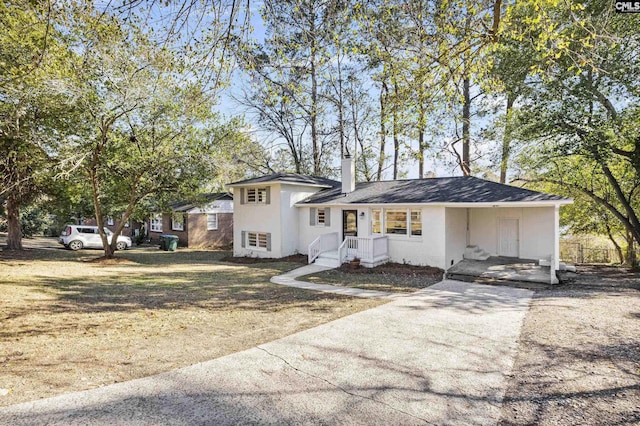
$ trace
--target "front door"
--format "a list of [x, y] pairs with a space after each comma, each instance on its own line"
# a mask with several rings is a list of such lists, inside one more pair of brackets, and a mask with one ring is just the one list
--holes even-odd
[[348, 236], [358, 237], [357, 222], [357, 210], [343, 210], [343, 240]]
[[499, 256], [518, 257], [519, 233], [519, 223], [518, 219], [501, 218], [499, 221]]

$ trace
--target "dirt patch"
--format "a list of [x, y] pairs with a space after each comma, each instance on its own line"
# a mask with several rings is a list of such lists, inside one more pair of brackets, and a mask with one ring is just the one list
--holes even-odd
[[86, 262], [105, 266], [112, 265], [131, 264], [135, 263], [128, 259], [119, 257], [111, 258], [107, 258], [103, 256], [98, 258], [92, 259], [87, 260]]
[[619, 287], [632, 288], [640, 290], [640, 271], [632, 271], [628, 268], [603, 265], [577, 265], [577, 273], [566, 272], [560, 272], [559, 277], [564, 284], [586, 287]]
[[[638, 277], [619, 268], [598, 267], [581, 267], [577, 277], [571, 284], [536, 292], [524, 322], [516, 359], [502, 408], [501, 425], [567, 425], [638, 424], [640, 420], [640, 342], [637, 335], [640, 325], [640, 292], [634, 289], [640, 284]], [[627, 288], [617, 288], [614, 278], [622, 280]]]
[[355, 267], [345, 264], [338, 268], [298, 278], [304, 281], [337, 285], [372, 290], [401, 293], [411, 293], [441, 281], [443, 277], [443, 271], [439, 268], [410, 265], [395, 263], [389, 263], [373, 268]]
[[304, 255], [299, 254], [295, 254], [283, 258], [275, 259], [264, 258], [250, 257], [243, 257], [227, 256], [222, 258], [221, 260], [227, 262], [246, 265], [267, 263], [280, 262], [289, 262], [301, 264], [306, 265], [308, 262], [308, 257]]
[[273, 262], [256, 265], [236, 265], [218, 262], [229, 252], [195, 251], [166, 252], [150, 249], [117, 253], [128, 262], [107, 265], [83, 261], [101, 255], [99, 251], [54, 251], [34, 250], [6, 256], [7, 252], [0, 252], [0, 292], [2, 299], [0, 306], [0, 389], [10, 389], [10, 394], [0, 397], [0, 405], [7, 405], [143, 377], [204, 361], [249, 348], [385, 302], [308, 291], [270, 284], [268, 278], [300, 266], [290, 262]]

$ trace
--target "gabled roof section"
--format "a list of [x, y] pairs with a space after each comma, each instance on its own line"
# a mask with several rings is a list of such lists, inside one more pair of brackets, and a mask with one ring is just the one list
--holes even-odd
[[297, 205], [312, 204], [410, 204], [433, 203], [498, 203], [521, 202], [556, 202], [571, 201], [568, 198], [498, 183], [469, 176], [463, 177], [430, 178], [422, 179], [369, 182], [357, 183], [354, 191], [348, 194], [342, 194], [340, 187], [329, 190], [322, 190]]
[[219, 193], [209, 193], [204, 195], [203, 199], [203, 203], [199, 203], [197, 204], [191, 201], [184, 201], [175, 203], [170, 206], [173, 211], [178, 212], [186, 212], [194, 208], [202, 206], [218, 200], [233, 200], [233, 196], [227, 192], [223, 192]]
[[292, 173], [276, 173], [269, 175], [234, 182], [227, 185], [231, 187], [236, 186], [241, 186], [262, 183], [282, 183], [298, 185], [316, 186], [328, 188], [340, 187], [341, 183], [337, 181], [325, 178], [305, 175]]

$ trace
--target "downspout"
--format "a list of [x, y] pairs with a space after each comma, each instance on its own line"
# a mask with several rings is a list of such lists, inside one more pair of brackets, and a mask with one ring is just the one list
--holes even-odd
[[470, 209], [468, 208], [466, 208], [466, 246], [469, 246], [470, 244]]

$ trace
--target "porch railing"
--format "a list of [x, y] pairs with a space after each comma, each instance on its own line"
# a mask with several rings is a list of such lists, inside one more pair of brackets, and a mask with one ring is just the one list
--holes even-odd
[[338, 249], [339, 245], [339, 236], [338, 232], [333, 232], [335, 233], [322, 234], [311, 243], [308, 248], [308, 263], [311, 264], [318, 257], [320, 253], [324, 252]]
[[372, 263], [378, 259], [388, 255], [388, 244], [386, 236], [362, 237], [357, 237], [347, 236], [338, 249], [338, 258], [341, 263], [357, 258], [365, 262]]

